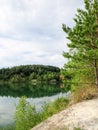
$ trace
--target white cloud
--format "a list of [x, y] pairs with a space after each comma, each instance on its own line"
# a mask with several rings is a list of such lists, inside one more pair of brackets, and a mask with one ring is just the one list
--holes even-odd
[[62, 56], [62, 52], [68, 50], [65, 43], [68, 42], [66, 41], [64, 32], [62, 30], [62, 23], [66, 23], [68, 25], [73, 26], [72, 17], [73, 19], [75, 12], [76, 14], [76, 9], [83, 6], [83, 1], [69, 0], [70, 1], [60, 0], [9, 0], [2, 0], [4, 1], [0, 1], [0, 63], [1, 63], [0, 67], [12, 66], [16, 65], [25, 64], [49, 64], [53, 65], [62, 66], [66, 62], [64, 58]]
[[[62, 62], [62, 60], [64, 60], [62, 56], [62, 46], [59, 44], [60, 43], [55, 41], [54, 44], [53, 43], [51, 44], [51, 48], [49, 44], [40, 44], [40, 42], [36, 42], [35, 40], [34, 44], [32, 41], [26, 42], [28, 41], [16, 41], [8, 39], [0, 39], [0, 57], [1, 57], [0, 59], [1, 67], [6, 66], [6, 67], [15, 65], [28, 64], [47, 64], [61, 66]], [[57, 59], [58, 56], [58, 61]], [[53, 44], [53, 45], [52, 47], [52, 45]]]

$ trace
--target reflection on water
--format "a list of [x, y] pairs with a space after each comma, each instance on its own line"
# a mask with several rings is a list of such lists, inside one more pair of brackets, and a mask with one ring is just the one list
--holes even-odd
[[65, 88], [60, 88], [60, 84], [44, 84], [46, 83], [42, 84], [42, 83], [36, 85], [28, 83], [23, 83], [25, 84], [0, 84], [0, 95], [3, 96], [9, 96], [16, 97], [20, 97], [24, 95], [25, 95], [25, 96], [30, 98], [31, 97], [36, 98], [34, 97], [38, 97], [51, 96], [57, 94], [59, 92], [65, 92]]
[[[13, 122], [13, 116], [15, 109], [15, 98], [5, 97], [0, 97], [0, 126], [4, 126], [7, 125], [11, 122]], [[17, 99], [16, 98], [16, 100], [17, 100]]]
[[[64, 92], [64, 89], [60, 89], [60, 87], [54, 85], [53, 87], [53, 85], [51, 86], [52, 85], [36, 86], [28, 85], [28, 89], [22, 86], [17, 86], [19, 85], [13, 86], [14, 87], [8, 85], [4, 86], [1, 87], [1, 84], [0, 86], [0, 96], [1, 94], [0, 99], [0, 127], [3, 126], [5, 126], [14, 122], [13, 117], [14, 117], [15, 107], [19, 100], [21, 96], [26, 95], [28, 98], [27, 99], [33, 106], [34, 104], [39, 111], [41, 107], [44, 103], [45, 102], [50, 101], [48, 102], [53, 102], [56, 98], [64, 96], [64, 97], [68, 94], [64, 93], [61, 92]], [[21, 87], [20, 88], [18, 91], [17, 87]], [[12, 87], [12, 92], [11, 90]], [[8, 93], [7, 91], [8, 89]], [[22, 91], [23, 89], [23, 93]]]
[[[15, 107], [19, 100], [19, 98], [7, 97], [0, 97], [0, 126], [4, 126], [12, 123], [13, 121], [14, 114], [15, 110]], [[49, 97], [47, 96], [48, 97], [36, 98], [28, 98], [27, 100], [33, 105], [35, 105], [38, 110], [39, 110], [44, 103], [45, 102], [49, 102], [47, 101], [52, 102], [56, 99], [56, 98], [64, 96], [65, 98], [68, 93], [67, 94], [65, 93], [58, 93], [60, 94], [55, 94], [57, 95]]]

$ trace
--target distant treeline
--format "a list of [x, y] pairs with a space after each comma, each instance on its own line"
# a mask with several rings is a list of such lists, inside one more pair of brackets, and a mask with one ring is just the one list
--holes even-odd
[[15, 83], [19, 82], [30, 81], [34, 82], [41, 81], [49, 82], [50, 81], [59, 81], [60, 69], [57, 67], [53, 66], [37, 65], [20, 65], [22, 66], [17, 66], [10, 68], [4, 68], [0, 69], [0, 81], [11, 82]]

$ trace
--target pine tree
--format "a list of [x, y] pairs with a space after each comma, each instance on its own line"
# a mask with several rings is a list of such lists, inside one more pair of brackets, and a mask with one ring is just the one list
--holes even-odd
[[[69, 52], [64, 52], [63, 54], [66, 59], [67, 57], [69, 61], [67, 65], [65, 65], [65, 69], [67, 66], [67, 71], [69, 67], [71, 72], [72, 70], [74, 76], [72, 77], [78, 77], [81, 73], [83, 78], [83, 75], [87, 77], [88, 79], [89, 77], [93, 80], [89, 80], [93, 82], [98, 86], [98, 0], [84, 0], [85, 5], [85, 9], [84, 10], [80, 9], [77, 10], [77, 13], [75, 19], [74, 17], [75, 25], [73, 28], [68, 27], [64, 23], [62, 27], [64, 31], [67, 35], [67, 39], [71, 42], [66, 45], [69, 47]], [[85, 82], [87, 81], [82, 81]]]

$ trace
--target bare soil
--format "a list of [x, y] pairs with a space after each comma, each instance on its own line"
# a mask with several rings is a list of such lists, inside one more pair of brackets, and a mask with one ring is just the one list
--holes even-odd
[[40, 124], [33, 128], [31, 129], [34, 130], [74, 130], [74, 128], [81, 128], [81, 130], [98, 130], [98, 98], [96, 99], [89, 100], [79, 103], [78, 103], [74, 105], [73, 105], [65, 110], [62, 111], [57, 114], [54, 115], [46, 120]]

